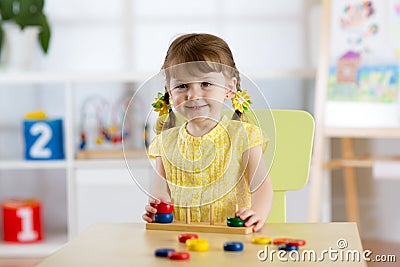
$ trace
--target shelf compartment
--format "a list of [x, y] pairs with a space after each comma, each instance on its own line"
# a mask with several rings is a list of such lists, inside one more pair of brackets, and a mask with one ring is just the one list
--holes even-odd
[[30, 161], [24, 160], [1, 160], [0, 163], [0, 170], [13, 170], [34, 169], [64, 169], [68, 166], [66, 160], [34, 160]]
[[120, 150], [85, 150], [79, 151], [76, 153], [76, 157], [78, 160], [81, 159], [124, 159], [125, 155], [128, 158], [146, 158], [147, 156], [146, 150], [142, 149], [141, 150], [137, 149], [139, 150], [128, 150], [124, 151]]
[[10, 243], [8, 242], [0, 241], [0, 257], [42, 257], [47, 256], [53, 253], [64, 245], [67, 241], [67, 234], [66, 229], [65, 231], [55, 232], [46, 232], [43, 241], [37, 243], [25, 244]]

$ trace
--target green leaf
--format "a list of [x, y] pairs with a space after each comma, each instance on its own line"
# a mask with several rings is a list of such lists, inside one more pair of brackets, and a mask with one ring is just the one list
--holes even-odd
[[3, 38], [4, 34], [2, 24], [0, 21], [0, 63], [1, 61], [1, 56], [3, 44]]
[[43, 4], [43, 0], [19, 0], [19, 13], [16, 15], [15, 20], [17, 24], [21, 26], [21, 30], [22, 29], [27, 26], [39, 26], [42, 24], [42, 20], [43, 12], [42, 14]]
[[158, 102], [154, 103], [151, 105], [155, 108], [161, 108], [162, 106], [162, 104]]
[[1, 18], [3, 21], [8, 20], [10, 20], [15, 17], [14, 9], [13, 6], [14, 2], [17, 2], [14, 0], [0, 0], [0, 12]]
[[48, 51], [50, 40], [51, 35], [50, 28], [48, 24], [46, 16], [43, 14], [42, 13], [41, 25], [41, 29], [38, 37], [43, 51], [46, 54]]
[[[27, 26], [40, 26], [38, 38], [41, 47], [44, 53], [48, 52], [51, 35], [50, 27], [46, 17], [43, 13], [44, 4], [44, 0], [0, 0], [0, 16], [1, 14], [0, 22], [6, 20], [13, 20], [22, 30]], [[0, 38], [0, 56], [3, 40], [4, 32], [2, 30]]]

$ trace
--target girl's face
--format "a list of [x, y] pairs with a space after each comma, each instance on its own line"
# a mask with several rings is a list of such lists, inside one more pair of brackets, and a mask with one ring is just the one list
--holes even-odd
[[168, 90], [170, 94], [174, 109], [188, 120], [201, 120], [210, 119], [216, 121], [220, 120], [223, 107], [224, 101], [232, 98], [236, 87], [236, 78], [227, 78], [220, 72], [199, 73], [199, 75], [193, 75], [193, 73], [186, 75], [183, 71], [182, 75], [176, 75], [170, 79]]

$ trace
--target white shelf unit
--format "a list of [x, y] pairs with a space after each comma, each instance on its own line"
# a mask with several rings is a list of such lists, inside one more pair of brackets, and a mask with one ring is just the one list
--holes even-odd
[[[114, 206], [121, 202], [134, 202], [142, 208], [141, 201], [147, 198], [129, 177], [125, 161], [117, 159], [81, 160], [76, 159], [75, 155], [78, 146], [76, 112], [77, 98], [76, 93], [77, 85], [89, 83], [118, 83], [123, 84], [140, 83], [153, 75], [145, 73], [88, 73], [84, 74], [42, 73], [11, 73], [0, 76], [0, 101], [17, 101], [16, 97], [24, 97], [14, 91], [10, 96], [9, 86], [14, 90], [22, 89], [21, 93], [31, 90], [41, 92], [41, 86], [54, 87], [44, 91], [59, 95], [58, 99], [62, 99], [63, 109], [60, 114], [63, 120], [65, 159], [52, 161], [28, 161], [23, 159], [22, 148], [22, 138], [15, 140], [18, 144], [11, 153], [0, 153], [0, 185], [5, 176], [14, 172], [18, 176], [20, 172], [37, 176], [44, 172], [55, 172], [63, 177], [52, 177], [56, 179], [64, 179], [64, 189], [63, 187], [65, 197], [62, 208], [66, 214], [64, 220], [65, 227], [52, 227], [50, 219], [44, 223], [50, 226], [45, 231], [45, 238], [43, 242], [36, 244], [9, 244], [0, 240], [0, 257], [19, 256], [44, 256], [52, 253], [85, 228], [90, 222], [106, 220], [114, 216], [116, 220], [127, 220], [131, 211], [126, 211], [127, 217], [121, 217], [117, 214], [113, 214], [115, 207], [108, 207], [107, 213], [98, 210], [95, 214], [90, 213], [101, 206], [107, 208], [108, 203], [113, 203]], [[296, 79], [305, 80], [314, 78], [314, 70], [268, 70], [250, 71], [246, 73], [248, 77], [261, 80], [278, 79]], [[19, 122], [11, 124], [6, 121], [0, 122], [0, 150], [8, 148], [6, 142], [8, 128], [21, 135], [22, 129], [23, 112], [29, 112], [24, 107], [16, 105], [16, 109], [20, 112]], [[134, 159], [135, 175], [151, 175], [151, 166], [148, 159]], [[104, 195], [113, 192], [112, 196], [121, 195], [109, 201]], [[0, 187], [0, 201], [3, 201], [6, 196]], [[38, 107], [44, 100], [39, 97], [35, 100]], [[0, 109], [3, 117], [11, 111]], [[134, 199], [130, 198], [130, 195], [136, 195]], [[47, 96], [46, 101], [53, 101]], [[139, 216], [132, 220], [140, 220]], [[91, 196], [86, 197], [89, 192]], [[55, 215], [57, 212], [51, 211]]]
[[[152, 76], [144, 74], [126, 73], [106, 74], [102, 73], [76, 74], [30, 73], [25, 74], [12, 73], [0, 76], [0, 202], [12, 197], [36, 197], [42, 201], [42, 213], [44, 228], [44, 241], [34, 244], [15, 244], [3, 242], [0, 234], [0, 257], [17, 256], [44, 256], [53, 252], [91, 223], [111, 219], [128, 221], [133, 219], [132, 212], [124, 209], [132, 209], [131, 203], [138, 203], [133, 208], [143, 210], [143, 205], [136, 200], [146, 198], [130, 177], [124, 160], [111, 159], [101, 160], [76, 160], [75, 155], [78, 145], [77, 120], [76, 107], [78, 101], [76, 91], [80, 89], [79, 85], [90, 83], [138, 83]], [[25, 112], [48, 107], [52, 110], [47, 114], [51, 117], [55, 113], [63, 119], [64, 144], [65, 160], [46, 161], [42, 160], [27, 161], [23, 159], [23, 135], [22, 123]], [[134, 175], [150, 175], [150, 165], [147, 159], [134, 159]], [[105, 212], [100, 209], [108, 205], [114, 205]], [[59, 103], [46, 103], [53, 101], [53, 95]], [[92, 215], [94, 209], [99, 210]], [[105, 198], [106, 193], [111, 196]], [[43, 85], [48, 88], [43, 89]], [[136, 217], [136, 221], [141, 219]]]
[[[42, 160], [28, 161], [23, 159], [23, 129], [22, 125], [24, 113], [38, 108], [42, 103], [41, 95], [46, 94], [53, 94], [55, 100], [60, 99], [68, 99], [65, 85], [62, 81], [41, 80], [36, 78], [32, 79], [22, 74], [9, 74], [2, 73], [0, 80], [0, 108], [1, 112], [0, 119], [0, 203], [9, 198], [17, 197], [26, 198], [33, 197], [41, 200], [44, 241], [30, 244], [20, 244], [5, 242], [1, 233], [0, 248], [0, 257], [22, 257], [45, 256], [51, 254], [68, 240], [68, 206], [67, 187], [69, 180], [69, 164], [72, 158], [68, 156], [63, 160], [56, 160], [48, 161]], [[66, 114], [68, 110], [68, 102], [64, 101], [59, 104], [57, 115], [63, 118], [65, 124], [69, 123]], [[70, 148], [65, 146], [66, 155], [71, 155]], [[46, 88], [41, 88], [39, 84], [47, 84]]]

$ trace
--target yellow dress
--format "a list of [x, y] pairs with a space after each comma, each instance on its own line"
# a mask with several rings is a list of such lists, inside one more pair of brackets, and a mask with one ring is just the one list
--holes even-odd
[[218, 124], [208, 133], [200, 137], [195, 137], [189, 134], [186, 129], [186, 124], [163, 131], [153, 139], [149, 147], [148, 154], [154, 158], [160, 156], [164, 166], [167, 180], [171, 195], [171, 199], [175, 206], [174, 213], [174, 220], [184, 221], [186, 216], [186, 207], [191, 206], [191, 222], [209, 221], [209, 204], [214, 203], [214, 222], [225, 222], [227, 216], [234, 216], [236, 203], [240, 207], [251, 208], [251, 193], [244, 172], [247, 161], [241, 157], [244, 151], [252, 147], [262, 144], [264, 152], [267, 145], [267, 140], [259, 127], [251, 124], [229, 119], [224, 116]]

